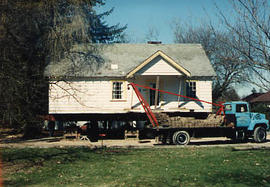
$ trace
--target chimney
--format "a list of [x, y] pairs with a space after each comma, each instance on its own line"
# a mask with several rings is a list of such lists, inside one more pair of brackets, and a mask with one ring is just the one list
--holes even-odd
[[151, 44], [162, 44], [162, 42], [160, 41], [149, 41], [146, 43]]

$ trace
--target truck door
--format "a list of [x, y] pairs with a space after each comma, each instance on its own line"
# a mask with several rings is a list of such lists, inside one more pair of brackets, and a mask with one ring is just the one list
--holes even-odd
[[250, 113], [248, 109], [248, 106], [245, 104], [237, 104], [236, 107], [236, 115], [235, 113], [236, 119], [236, 126], [239, 127], [248, 127], [250, 123]]

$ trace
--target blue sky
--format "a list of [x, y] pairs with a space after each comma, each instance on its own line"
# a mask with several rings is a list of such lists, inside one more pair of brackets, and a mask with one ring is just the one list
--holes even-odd
[[110, 25], [114, 25], [120, 23], [120, 25], [125, 25], [126, 23], [128, 27], [126, 31], [132, 42], [141, 43], [146, 42], [146, 36], [150, 28], [158, 31], [158, 39], [164, 43], [173, 43], [173, 25], [175, 20], [181, 20], [185, 22], [192, 20], [192, 24], [197, 24], [209, 19], [209, 16], [213, 21], [217, 21], [216, 10], [214, 3], [215, 1], [219, 7], [224, 10], [228, 9], [229, 5], [228, 0], [220, 0], [216, 1], [212, 0], [106, 0], [104, 6], [97, 7], [96, 10], [100, 13], [114, 8], [113, 13], [105, 18], [105, 21]]
[[[231, 15], [231, 10], [232, 8], [227, 0], [106, 0], [104, 6], [96, 7], [98, 13], [104, 12], [114, 8], [114, 10], [111, 15], [107, 16], [104, 21], [111, 25], [119, 24], [123, 26], [127, 24], [127, 28], [126, 32], [129, 38], [131, 43], [146, 43], [147, 41], [146, 36], [150, 28], [158, 31], [158, 40], [165, 44], [172, 43], [174, 42], [173, 27], [175, 21], [180, 20], [183, 22], [192, 22], [193, 25], [200, 24], [211, 19], [214, 24], [218, 25], [218, 27], [222, 27], [218, 21], [216, 5], [227, 15]], [[240, 96], [247, 95], [251, 92], [252, 87], [245, 85], [241, 86], [238, 86], [238, 92]], [[231, 16], [232, 20], [233, 16]]]

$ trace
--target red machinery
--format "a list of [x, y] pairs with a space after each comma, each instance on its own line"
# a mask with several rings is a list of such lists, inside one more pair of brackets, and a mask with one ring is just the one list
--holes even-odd
[[135, 92], [140, 102], [150, 121], [153, 126], [154, 127], [158, 127], [159, 125], [157, 120], [148, 103], [140, 92], [137, 87], [139, 87], [156, 91], [173, 95], [180, 97], [186, 98], [192, 100], [201, 102], [213, 105], [217, 107], [219, 107], [219, 109], [217, 113], [217, 115], [221, 115], [221, 114], [225, 115], [224, 109], [224, 105], [220, 104], [218, 104], [194, 98], [182, 95], [177, 94], [170, 92], [162, 90], [149, 87], [133, 83], [128, 84], [131, 85]]

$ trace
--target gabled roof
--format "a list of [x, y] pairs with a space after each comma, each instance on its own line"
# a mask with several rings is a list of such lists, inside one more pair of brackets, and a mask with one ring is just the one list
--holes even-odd
[[[50, 62], [45, 71], [45, 76], [52, 77], [125, 77], [131, 74], [136, 68], [140, 68], [143, 63], [147, 64], [150, 59], [158, 55], [162, 56], [168, 62], [175, 68], [179, 69], [183, 73], [192, 77], [210, 77], [217, 76], [209, 60], [200, 44], [95, 44], [96, 52], [90, 55], [94, 57], [86, 63], [80, 58], [65, 58], [58, 62]], [[77, 45], [70, 51], [74, 53], [89, 52], [93, 47], [82, 45]], [[82, 64], [78, 71], [70, 71], [71, 67], [75, 65]], [[101, 61], [97, 61], [97, 59], [102, 59]], [[118, 68], [112, 68], [112, 65]]]
[[264, 94], [265, 93], [253, 93], [247, 96], [242, 99], [244, 101], [249, 102], [254, 99]]
[[260, 102], [270, 102], [270, 91], [266, 93], [259, 96], [255, 98], [250, 101], [251, 103]]
[[127, 74], [127, 78], [129, 78], [133, 76], [133, 75], [144, 67], [148, 64], [154, 59], [159, 56], [160, 56], [168, 62], [168, 63], [181, 72], [185, 75], [189, 77], [191, 76], [190, 72], [176, 62], [171, 58], [168, 56], [163, 52], [159, 50], [156, 52], [148, 58], [145, 60], [138, 66], [130, 72]]

